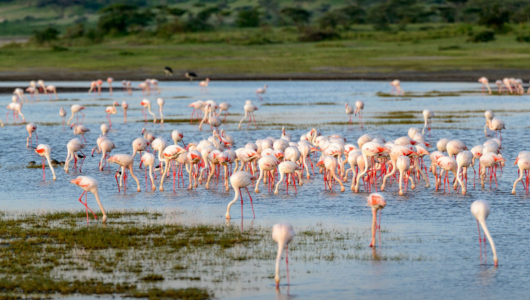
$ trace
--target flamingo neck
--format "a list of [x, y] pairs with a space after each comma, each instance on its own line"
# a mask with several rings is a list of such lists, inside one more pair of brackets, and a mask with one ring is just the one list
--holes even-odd
[[106, 213], [104, 208], [100, 201], [98, 189], [96, 188], [93, 192], [94, 195], [99, 206], [104, 217], [105, 219], [106, 217]]
[[275, 281], [277, 285], [279, 284], [280, 280], [279, 270], [280, 266], [280, 262], [284, 246], [284, 245], [283, 241], [279, 242], [278, 243], [278, 249], [276, 261], [275, 274]]
[[498, 262], [497, 254], [494, 242], [487, 227], [485, 220], [480, 220], [479, 223], [480, 223], [485, 235], [486, 235], [492, 249], [495, 265], [496, 267]]

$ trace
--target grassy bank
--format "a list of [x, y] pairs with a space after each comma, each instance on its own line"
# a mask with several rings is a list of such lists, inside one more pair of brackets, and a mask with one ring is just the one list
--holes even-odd
[[[102, 44], [84, 45], [82, 40], [62, 41], [59, 46], [53, 48], [14, 44], [4, 46], [0, 51], [0, 72], [9, 72], [15, 77], [19, 74], [40, 74], [67, 78], [88, 77], [108, 74], [126, 78], [153, 76], [163, 78], [163, 66], [171, 66], [180, 79], [186, 70], [193, 70], [202, 77], [221, 78], [288, 77], [351, 77], [378, 74], [417, 72], [428, 72], [488, 70], [519, 70], [530, 69], [530, 56], [527, 43], [518, 43], [513, 35], [498, 35], [495, 41], [487, 43], [467, 43], [467, 36], [454, 30], [442, 30], [388, 33], [374, 32], [352, 32], [345, 34], [341, 40], [309, 43], [296, 42], [296, 33], [274, 30], [270, 31], [235, 31], [185, 34], [166, 40], [150, 36], [140, 36], [106, 39]], [[265, 39], [270, 42], [257, 45], [242, 45], [250, 39]]]

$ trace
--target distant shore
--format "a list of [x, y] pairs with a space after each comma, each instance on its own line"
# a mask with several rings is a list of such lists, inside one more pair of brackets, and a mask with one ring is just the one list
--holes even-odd
[[[248, 75], [236, 74], [210, 74], [206, 71], [202, 72], [198, 69], [197, 73], [201, 75], [194, 81], [200, 81], [207, 77], [214, 81], [256, 81], [279, 80], [353, 80], [384, 81], [398, 79], [402, 81], [435, 82], [476, 82], [482, 76], [489, 78], [490, 84], [494, 84], [495, 80], [507, 77], [520, 78], [526, 83], [530, 78], [530, 70], [507, 69], [499, 70], [452, 70], [430, 71], [410, 71], [380, 72], [346, 73], [332, 72], [279, 74], [275, 75], [265, 74], [252, 74]], [[108, 72], [96, 71], [90, 71], [70, 72], [62, 70], [55, 71], [51, 70], [41, 71], [37, 70], [32, 72], [0, 72], [0, 81], [28, 81], [42, 79], [46, 81], [92, 81], [98, 79], [115, 78], [115, 88], [121, 88], [121, 80], [143, 81], [147, 78], [155, 78], [160, 81], [190, 81], [180, 74], [175, 74], [171, 77], [167, 76], [161, 72], [157, 73], [128, 71], [112, 71]], [[60, 87], [58, 91], [67, 92], [81, 92], [80, 88], [71, 87], [71, 88]], [[0, 93], [6, 93], [5, 88], [0, 88]]]

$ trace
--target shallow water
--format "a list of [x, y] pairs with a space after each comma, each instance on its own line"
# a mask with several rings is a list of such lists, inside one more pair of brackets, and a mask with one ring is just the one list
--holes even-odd
[[[164, 283], [175, 287], [198, 286], [211, 289], [219, 299], [245, 299], [251, 296], [256, 299], [288, 299], [293, 296], [302, 299], [343, 298], [370, 299], [431, 299], [441, 298], [474, 299], [479, 298], [494, 299], [509, 295], [513, 298], [527, 298], [524, 287], [530, 283], [525, 258], [529, 253], [527, 240], [529, 199], [519, 184], [517, 197], [510, 194], [517, 170], [513, 163], [519, 151], [528, 150], [527, 96], [488, 96], [480, 92], [480, 84], [452, 83], [403, 83], [405, 91], [423, 92], [434, 91], [477, 91], [454, 97], [415, 97], [409, 98], [377, 97], [376, 92], [390, 92], [388, 82], [285, 81], [281, 82], [211, 82], [208, 93], [201, 93], [198, 84], [161, 82], [165, 119], [187, 119], [192, 110], [186, 106], [193, 101], [211, 99], [232, 104], [230, 122], [223, 126], [236, 140], [237, 147], [242, 147], [246, 142], [269, 136], [280, 137], [283, 124], [297, 141], [300, 135], [315, 127], [324, 134], [339, 133], [355, 144], [360, 134], [369, 133], [391, 140], [407, 134], [412, 122], [422, 122], [421, 110], [428, 108], [435, 112], [432, 135], [428, 140], [433, 143], [443, 137], [463, 140], [469, 148], [484, 142], [484, 110], [491, 109], [506, 123], [507, 130], [503, 134], [503, 156], [508, 160], [503, 174], [498, 177], [498, 189], [481, 188], [478, 179], [473, 189], [473, 172], [469, 172], [468, 194], [444, 193], [425, 187], [423, 183], [402, 197], [397, 194], [397, 185], [393, 184], [386, 192], [387, 203], [382, 220], [382, 245], [373, 255], [367, 238], [364, 249], [342, 249], [342, 253], [359, 253], [367, 259], [302, 260], [305, 249], [297, 246], [294, 240], [290, 263], [290, 284], [288, 291], [283, 278], [280, 294], [275, 291], [273, 278], [274, 260], [237, 262], [230, 271], [248, 275], [245, 280], [214, 283], [208, 280]], [[118, 106], [118, 114], [112, 117], [113, 127], [108, 137], [118, 146], [112, 153], [132, 153], [131, 144], [144, 127], [170, 141], [171, 130], [178, 129], [183, 132], [185, 142], [199, 141], [209, 135], [207, 126], [200, 132], [196, 123], [144, 124], [140, 103], [143, 98], [139, 91], [129, 97], [118, 88], [112, 98], [106, 93], [99, 98], [83, 93], [60, 94], [61, 101], [50, 101], [42, 94], [41, 101], [24, 104], [23, 111], [27, 120], [38, 124], [39, 143], [47, 143], [53, 147], [52, 158], [65, 160], [67, 142], [74, 137], [70, 129], [63, 130], [58, 112], [61, 106], [70, 114], [70, 104], [86, 105], [84, 123], [91, 131], [86, 135], [89, 149], [94, 147], [101, 123], [106, 121], [104, 109], [114, 101], [129, 103], [128, 124], [123, 124], [122, 109]], [[279, 195], [267, 193], [265, 188], [259, 195], [252, 192], [256, 219], [252, 222], [249, 202], [245, 199], [244, 226], [270, 226], [278, 222], [290, 222], [296, 229], [319, 223], [324, 227], [368, 231], [371, 224], [371, 211], [366, 205], [367, 192], [352, 193], [347, 182], [345, 193], [324, 191], [321, 174], [314, 179], [305, 180], [297, 195], [286, 195], [282, 188]], [[59, 179], [52, 183], [49, 169], [44, 183], [41, 169], [25, 169], [27, 161], [41, 161], [34, 151], [25, 147], [26, 131], [23, 125], [13, 126], [0, 128], [0, 141], [4, 146], [0, 153], [0, 208], [5, 211], [33, 211], [78, 210], [83, 207], [77, 200], [82, 191], [68, 182], [79, 173], [65, 174], [62, 168], [56, 169]], [[174, 194], [169, 180], [165, 182], [166, 192], [146, 192], [143, 171], [138, 172], [143, 192], [136, 194], [131, 176], [127, 194], [117, 192], [113, 171], [98, 172], [99, 157], [87, 157], [83, 166], [83, 174], [92, 176], [99, 180], [101, 197], [106, 209], [146, 209], [164, 211], [184, 211], [182, 222], [224, 223], [225, 206], [234, 196], [233, 191], [225, 193], [220, 185], [208, 191], [202, 186], [197, 190], [178, 189]], [[476, 199], [486, 199], [493, 205], [488, 225], [495, 240], [499, 257], [499, 268], [493, 267], [491, 252], [488, 245], [488, 265], [480, 265], [476, 223], [469, 211], [470, 204]], [[242, 108], [246, 99], [251, 99], [260, 107], [256, 114], [258, 129], [237, 130], [237, 123], [242, 117]], [[356, 125], [347, 125], [348, 118], [344, 113], [344, 101], [353, 104], [358, 99], [365, 101], [364, 118], [366, 124], [363, 131]], [[240, 226], [240, 207], [237, 202], [231, 210], [234, 226]], [[263, 101], [259, 101], [253, 91], [266, 83], [269, 87]], [[389, 118], [388, 112], [412, 113], [414, 118]], [[86, 82], [48, 82], [56, 85], [89, 86]], [[404, 241], [385, 243], [385, 238], [397, 234]], [[25, 87], [26, 83], [0, 83], [4, 85]], [[2, 101], [6, 106], [12, 96], [5, 94]], [[153, 110], [157, 110], [156, 95], [152, 95]], [[409, 259], [378, 259], [378, 257], [400, 257]]]

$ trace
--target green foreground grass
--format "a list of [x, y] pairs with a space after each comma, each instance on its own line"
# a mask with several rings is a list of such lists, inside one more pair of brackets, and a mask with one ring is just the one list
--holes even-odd
[[237, 31], [183, 35], [169, 40], [138, 36], [104, 40], [103, 44], [85, 45], [80, 41], [63, 41], [60, 48], [35, 48], [28, 46], [9, 45], [0, 50], [0, 71], [19, 72], [123, 72], [131, 74], [142, 74], [163, 77], [162, 67], [171, 66], [179, 76], [187, 70], [193, 70], [204, 76], [221, 78], [225, 77], [294, 76], [344, 75], [374, 72], [381, 73], [407, 71], [433, 72], [445, 70], [473, 70], [530, 69], [530, 54], [528, 43], [517, 43], [513, 35], [498, 35], [495, 41], [487, 43], [466, 43], [467, 37], [463, 35], [438, 38], [435, 33], [416, 32], [348, 34], [342, 40], [310, 43], [296, 42], [296, 34], [282, 33], [280, 42], [276, 43], [274, 39], [275, 31], [264, 34], [271, 43], [262, 45], [241, 45], [247, 41], [261, 35], [258, 31]]

